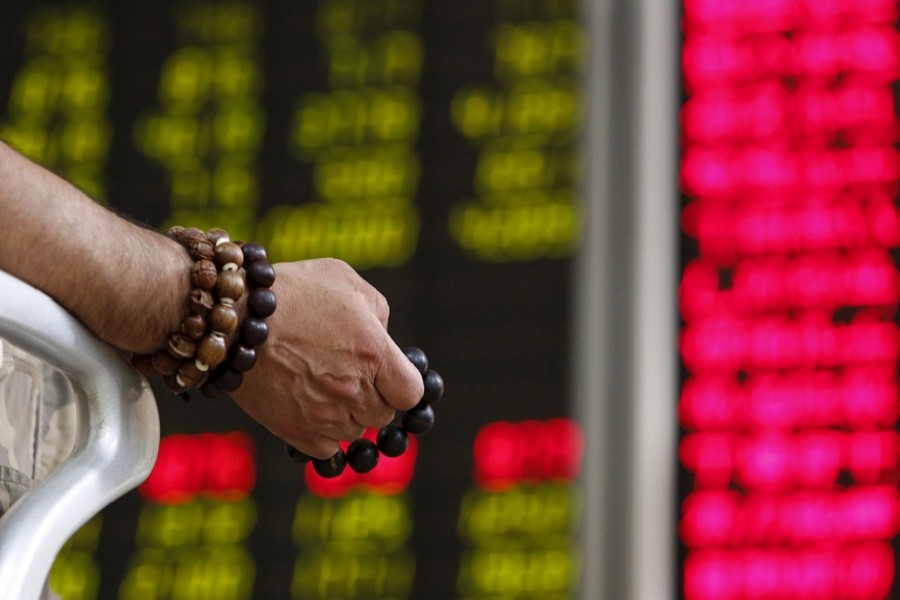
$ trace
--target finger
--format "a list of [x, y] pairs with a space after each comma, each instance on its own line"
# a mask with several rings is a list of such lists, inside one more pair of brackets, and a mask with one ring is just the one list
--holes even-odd
[[375, 377], [375, 386], [388, 405], [398, 410], [408, 410], [417, 404], [424, 395], [423, 377], [402, 351], [385, 332], [385, 343], [382, 363]]
[[315, 458], [324, 459], [328, 459], [335, 455], [340, 448], [339, 441], [335, 439], [322, 435], [294, 439], [285, 441], [301, 452]]
[[383, 328], [387, 329], [390, 315], [390, 308], [387, 299], [379, 292], [373, 288], [373, 295], [371, 303], [371, 308], [376, 317], [377, 317]]
[[355, 409], [352, 415], [355, 422], [366, 427], [378, 429], [392, 422], [397, 411], [381, 396], [377, 390], [372, 390], [372, 397], [365, 405]]
[[350, 416], [345, 421], [339, 424], [331, 425], [321, 431], [321, 433], [329, 438], [348, 441], [354, 440], [362, 436], [365, 431], [365, 426], [358, 423]]

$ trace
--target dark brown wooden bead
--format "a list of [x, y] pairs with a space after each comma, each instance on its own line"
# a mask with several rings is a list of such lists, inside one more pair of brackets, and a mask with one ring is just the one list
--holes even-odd
[[198, 369], [193, 359], [180, 362], [177, 374], [185, 388], [193, 388], [201, 385], [205, 382], [209, 375], [209, 371], [202, 371]]
[[217, 284], [217, 271], [215, 265], [212, 261], [206, 259], [202, 259], [195, 262], [192, 267], [191, 280], [193, 286], [205, 290], [210, 290]]
[[427, 432], [433, 427], [435, 418], [433, 409], [430, 405], [420, 402], [419, 404], [404, 413], [401, 424], [404, 429], [410, 433], [417, 434], [421, 434]]
[[234, 307], [222, 304], [216, 304], [209, 315], [209, 324], [212, 331], [219, 332], [227, 336], [234, 332], [237, 327], [239, 319], [238, 314]]
[[274, 283], [276, 274], [273, 266], [265, 261], [258, 261], [251, 264], [246, 268], [247, 276], [247, 281], [250, 286], [254, 288], [269, 288]]
[[222, 336], [211, 334], [206, 334], [197, 345], [195, 356], [203, 363], [210, 366], [210, 368], [214, 368], [223, 362], [227, 355], [227, 349], [226, 340]]
[[138, 354], [132, 356], [132, 365], [146, 377], [154, 377], [160, 375], [160, 374], [153, 365], [152, 355], [136, 355]]
[[167, 341], [169, 353], [176, 358], [183, 359], [190, 358], [194, 356], [196, 348], [196, 344], [192, 339], [185, 335], [181, 334], [171, 334]]
[[252, 317], [245, 320], [241, 328], [241, 339], [247, 344], [254, 347], [260, 346], [267, 340], [269, 333], [268, 327], [262, 319]]
[[269, 316], [274, 313], [277, 305], [275, 293], [270, 290], [265, 288], [258, 288], [251, 291], [248, 298], [248, 307], [253, 315], [257, 317], [264, 318]]
[[209, 260], [213, 259], [215, 252], [215, 247], [208, 239], [202, 239], [204, 240], [192, 241], [187, 246], [188, 253], [194, 261], [204, 259]]
[[211, 310], [215, 303], [213, 295], [209, 291], [196, 288], [191, 291], [190, 298], [190, 306], [191, 312], [199, 315], [204, 316]]
[[200, 391], [207, 397], [212, 398], [222, 397], [225, 393], [218, 385], [217, 381], [211, 378], [204, 383], [200, 387]]
[[231, 358], [229, 362], [232, 369], [243, 372], [249, 371], [255, 364], [257, 358], [257, 354], [254, 348], [248, 346], [243, 344], [236, 344], [231, 351]]
[[428, 367], [428, 360], [424, 351], [416, 347], [408, 347], [403, 349], [403, 350], [407, 357], [420, 372], [424, 375]]
[[219, 388], [226, 392], [233, 392], [239, 388], [243, 381], [243, 373], [237, 371], [233, 369], [227, 369], [217, 380], [217, 384]]
[[170, 227], [167, 233], [170, 238], [176, 239], [186, 228], [182, 226], [176, 225], [171, 227]]
[[206, 231], [206, 236], [214, 245], [217, 244], [219, 239], [223, 239], [230, 240], [230, 236], [227, 231], [221, 228], [212, 228]]
[[374, 442], [365, 438], [361, 438], [351, 442], [346, 452], [346, 459], [352, 470], [358, 473], [364, 474], [369, 472], [376, 467], [379, 461], [379, 455], [378, 450]]
[[154, 368], [161, 376], [172, 376], [177, 372], [178, 366], [178, 360], [172, 356], [165, 350], [160, 350], [151, 355], [151, 361]]
[[335, 455], [328, 459], [314, 459], [312, 462], [314, 469], [319, 475], [325, 478], [333, 478], [339, 476], [344, 470], [346, 466], [346, 456], [343, 450], [339, 449]]
[[204, 317], [198, 314], [191, 314], [182, 321], [181, 328], [182, 334], [186, 335], [193, 340], [196, 340], [202, 337], [206, 330], [206, 321]]
[[377, 435], [376, 440], [377, 445], [382, 454], [389, 457], [397, 457], [403, 454], [407, 450], [409, 443], [409, 437], [405, 429], [393, 424], [380, 429]]
[[167, 390], [173, 394], [180, 396], [185, 392], [186, 392], [186, 388], [178, 383], [174, 375], [163, 377], [162, 381]]
[[442, 398], [444, 393], [444, 383], [442, 377], [438, 372], [429, 369], [423, 374], [424, 392], [422, 402], [429, 404], [433, 404]]
[[247, 265], [260, 261], [268, 261], [267, 253], [264, 247], [257, 243], [250, 242], [243, 244], [242, 249], [244, 257], [244, 264]]
[[240, 271], [224, 271], [219, 273], [218, 280], [216, 284], [216, 293], [219, 299], [231, 299], [236, 302], [240, 299], [244, 292], [245, 288], [245, 283], [243, 275]]
[[221, 270], [227, 263], [234, 263], [239, 269], [243, 264], [243, 253], [240, 247], [233, 242], [224, 242], [215, 247], [215, 252], [214, 261], [217, 267]]

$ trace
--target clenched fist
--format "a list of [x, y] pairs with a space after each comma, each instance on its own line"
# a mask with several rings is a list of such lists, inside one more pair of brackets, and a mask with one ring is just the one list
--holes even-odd
[[277, 276], [273, 289], [277, 295], [278, 309], [268, 320], [270, 334], [267, 342], [258, 348], [257, 365], [245, 375], [243, 386], [231, 396], [251, 416], [283, 440], [305, 453], [318, 458], [329, 458], [337, 452], [340, 440], [351, 440], [360, 436], [366, 427], [378, 428], [392, 421], [396, 410], [407, 410], [415, 406], [423, 394], [422, 376], [387, 333], [389, 307], [385, 298], [344, 262], [332, 258], [275, 264]]

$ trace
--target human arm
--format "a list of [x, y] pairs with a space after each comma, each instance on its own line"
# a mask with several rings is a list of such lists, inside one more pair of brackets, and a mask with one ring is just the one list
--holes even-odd
[[[270, 340], [260, 348], [257, 363], [233, 398], [250, 414], [270, 430], [305, 453], [325, 459], [335, 453], [338, 440], [356, 438], [364, 426], [378, 427], [392, 419], [393, 411], [411, 408], [422, 395], [422, 378], [387, 334], [387, 304], [383, 297], [343, 263], [329, 259], [276, 264], [277, 279], [273, 287], [278, 299], [278, 310], [269, 320]], [[0, 268], [44, 291], [80, 319], [101, 339], [126, 351], [147, 353], [163, 347], [169, 334], [176, 330], [187, 313], [191, 260], [178, 243], [129, 222], [98, 205], [68, 183], [31, 162], [0, 142]]]

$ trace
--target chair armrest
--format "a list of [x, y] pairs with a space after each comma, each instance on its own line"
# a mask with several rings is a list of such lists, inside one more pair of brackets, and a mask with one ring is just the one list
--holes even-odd
[[44, 293], [0, 270], [0, 336], [58, 369], [70, 379], [77, 396], [77, 430], [74, 448], [70, 456], [32, 489], [0, 519], [0, 589], [5, 597], [29, 600], [38, 598], [56, 555], [68, 538], [102, 508], [137, 486], [149, 475], [157, 456], [160, 435], [158, 411], [152, 391], [144, 378], [112, 348], [99, 340], [73, 316]]

